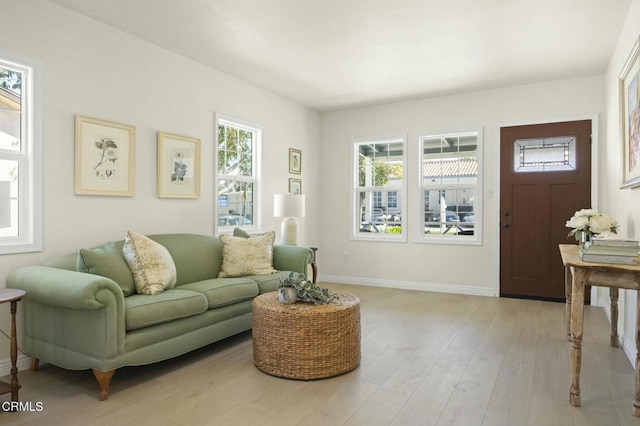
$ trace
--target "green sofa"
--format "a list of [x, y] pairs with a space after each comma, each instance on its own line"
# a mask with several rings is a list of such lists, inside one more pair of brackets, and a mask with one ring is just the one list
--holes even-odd
[[[312, 258], [312, 251], [308, 247], [273, 245], [273, 266], [278, 272], [272, 274], [230, 278], [218, 278], [222, 263], [222, 243], [219, 237], [190, 234], [164, 234], [148, 236], [168, 249], [176, 265], [177, 279], [175, 287], [153, 296], [134, 293], [126, 297], [121, 287], [112, 279], [89, 273], [75, 271], [79, 253], [69, 254], [52, 260], [42, 265], [19, 268], [11, 273], [7, 280], [7, 287], [26, 290], [24, 304], [25, 320], [24, 353], [33, 357], [31, 370], [37, 370], [39, 359], [70, 370], [92, 369], [100, 387], [99, 400], [107, 400], [111, 378], [118, 367], [149, 364], [174, 357], [250, 329], [252, 325], [252, 299], [259, 294], [277, 290], [280, 277], [294, 271], [306, 274], [308, 265]], [[122, 253], [123, 240], [113, 244]]]

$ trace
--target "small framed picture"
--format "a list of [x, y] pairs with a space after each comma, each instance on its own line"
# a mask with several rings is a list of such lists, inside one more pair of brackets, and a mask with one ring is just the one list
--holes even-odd
[[301, 179], [289, 178], [289, 193], [291, 194], [298, 195], [302, 194], [301, 183]]
[[136, 130], [133, 126], [79, 115], [75, 115], [75, 194], [82, 195], [123, 196], [133, 196], [135, 191], [135, 152]]
[[290, 148], [289, 151], [289, 172], [293, 174], [301, 174], [302, 166], [302, 155], [301, 150]]
[[158, 132], [157, 137], [158, 160], [157, 167], [157, 194], [159, 198], [200, 198], [200, 155], [201, 143], [199, 139], [162, 132]]
[[640, 187], [640, 37], [636, 41], [624, 66], [619, 78], [620, 118], [620, 131], [622, 138], [623, 162], [623, 181], [622, 188]]

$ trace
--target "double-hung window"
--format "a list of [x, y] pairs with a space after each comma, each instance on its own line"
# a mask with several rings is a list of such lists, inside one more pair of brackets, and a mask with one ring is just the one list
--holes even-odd
[[237, 227], [247, 229], [255, 229], [259, 227], [258, 179], [259, 167], [259, 148], [261, 137], [261, 128], [238, 120], [223, 116], [217, 114], [217, 141], [216, 145], [217, 173], [216, 178], [217, 198], [216, 227], [218, 232], [228, 232]]
[[406, 223], [406, 178], [405, 174], [406, 158], [406, 138], [402, 137], [360, 141], [354, 141], [352, 149], [353, 179], [352, 213], [352, 239], [367, 240], [400, 241], [406, 241], [407, 230]]
[[419, 167], [420, 183], [418, 200], [422, 201], [419, 207], [419, 219], [420, 223], [417, 242], [434, 242], [456, 244], [480, 244], [482, 229], [481, 213], [482, 189], [481, 183], [482, 135], [481, 129], [465, 132], [427, 135], [419, 137]]
[[0, 254], [37, 251], [42, 250], [42, 143], [41, 118], [42, 74], [40, 62], [35, 60], [0, 51]]

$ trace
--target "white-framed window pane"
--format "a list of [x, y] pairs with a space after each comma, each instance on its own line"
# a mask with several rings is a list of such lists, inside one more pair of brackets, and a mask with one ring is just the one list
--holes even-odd
[[450, 242], [456, 244], [460, 242], [475, 244], [479, 242], [480, 192], [479, 185], [480, 181], [481, 139], [480, 131], [474, 131], [419, 137], [421, 159], [420, 166], [421, 178], [420, 197], [423, 201], [420, 212], [420, 220], [422, 224], [417, 242]]
[[217, 160], [217, 169], [216, 184], [217, 190], [215, 227], [218, 231], [227, 232], [236, 227], [253, 228], [258, 227], [257, 184], [258, 157], [257, 153], [261, 130], [257, 127], [253, 127], [245, 123], [237, 122], [232, 119], [217, 117], [218, 126], [216, 152]]
[[359, 177], [358, 186], [363, 187], [401, 187], [404, 174], [404, 147], [402, 141], [395, 141], [391, 142], [379, 142], [363, 143], [358, 145], [359, 163]]
[[42, 249], [42, 184], [41, 105], [42, 87], [41, 63], [36, 60], [0, 51], [0, 254], [38, 251]]
[[218, 167], [219, 173], [226, 175], [253, 176], [253, 148], [254, 132], [238, 128], [228, 124], [220, 124], [218, 131]]
[[452, 189], [445, 191], [441, 191], [433, 189], [424, 189], [424, 196], [425, 202], [424, 213], [424, 219], [425, 223], [424, 230], [424, 235], [473, 235], [475, 230], [475, 203], [477, 190], [474, 188], [467, 188], [463, 189]]
[[22, 119], [22, 105], [21, 96], [22, 90], [23, 72], [19, 70], [13, 69], [8, 66], [0, 66], [0, 150], [20, 151], [22, 147], [21, 145]]
[[407, 228], [401, 211], [406, 207], [406, 188], [405, 167], [406, 161], [405, 138], [389, 138], [391, 139], [354, 142], [354, 173], [355, 187], [353, 204], [352, 219], [354, 224], [352, 237], [356, 239], [372, 240], [405, 241]]
[[373, 201], [376, 197], [376, 194], [381, 194], [380, 198], [387, 198], [389, 194], [386, 192], [359, 191], [362, 207], [359, 214], [357, 214], [356, 221], [361, 222], [357, 233], [366, 234], [402, 234], [402, 223], [400, 211], [396, 208], [391, 208], [388, 206], [376, 207]]
[[[0, 192], [0, 197], [9, 196], [8, 200], [5, 198], [0, 201], [3, 205], [0, 205], [0, 237], [19, 237], [19, 206], [18, 202], [19, 186], [19, 162], [16, 160], [10, 160], [0, 159], [0, 186], [2, 190]], [[9, 207], [3, 204], [9, 201]], [[8, 194], [4, 191], [8, 188]]]
[[253, 225], [253, 214], [254, 200], [253, 183], [234, 180], [219, 180], [217, 197], [218, 203], [218, 226], [248, 226]]

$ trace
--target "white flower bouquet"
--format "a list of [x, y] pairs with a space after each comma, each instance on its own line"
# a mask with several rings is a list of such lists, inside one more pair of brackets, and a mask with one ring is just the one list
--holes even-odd
[[577, 241], [588, 239], [594, 236], [604, 237], [608, 237], [612, 234], [616, 234], [619, 226], [617, 220], [607, 215], [599, 213], [591, 209], [581, 209], [574, 214], [566, 223], [566, 227], [572, 228], [567, 237], [573, 236]]

